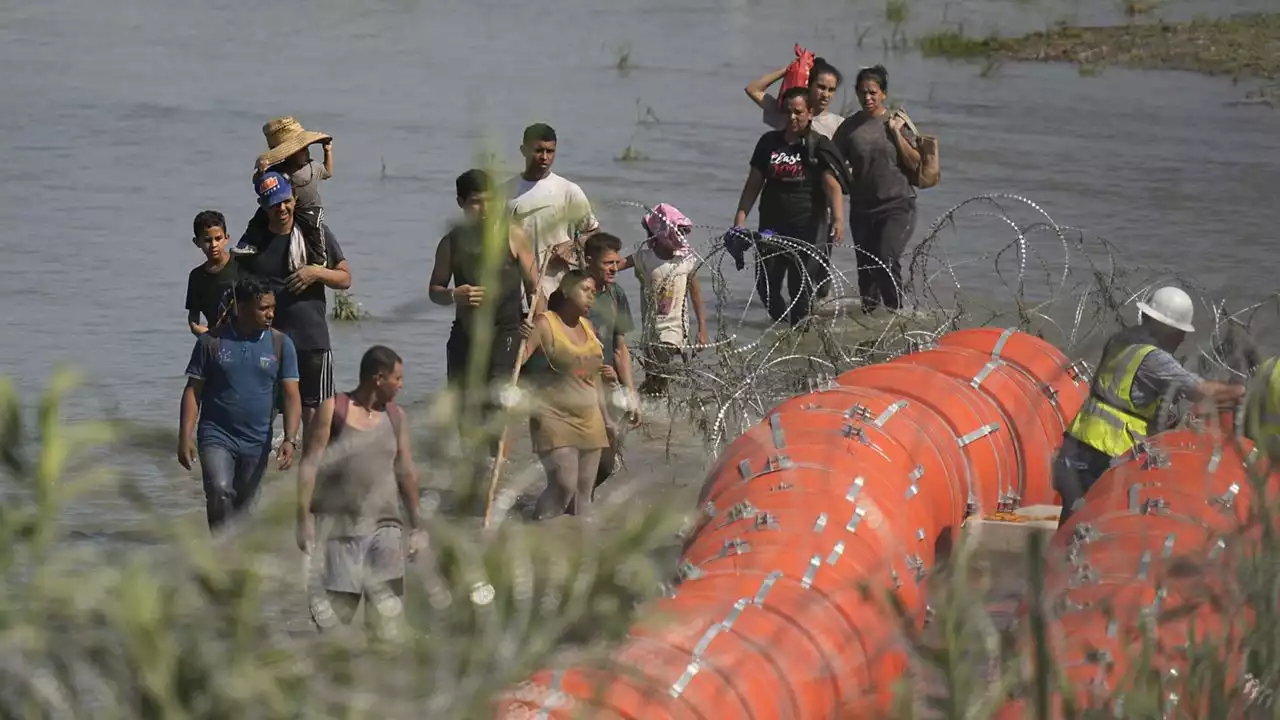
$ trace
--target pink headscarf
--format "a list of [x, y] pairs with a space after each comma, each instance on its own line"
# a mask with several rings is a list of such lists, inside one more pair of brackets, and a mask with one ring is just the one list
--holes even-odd
[[692, 229], [692, 221], [675, 207], [667, 203], [660, 203], [643, 217], [642, 225], [649, 235], [649, 242], [655, 247], [662, 247], [669, 250], [676, 256], [687, 256], [691, 251], [688, 245], [687, 235]]

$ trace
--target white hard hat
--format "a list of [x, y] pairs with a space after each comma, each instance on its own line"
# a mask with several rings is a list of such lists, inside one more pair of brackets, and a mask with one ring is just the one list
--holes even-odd
[[1138, 302], [1137, 307], [1141, 314], [1145, 315], [1162, 324], [1189, 333], [1195, 331], [1192, 322], [1194, 308], [1192, 300], [1188, 294], [1178, 287], [1166, 286], [1155, 291], [1148, 302]]

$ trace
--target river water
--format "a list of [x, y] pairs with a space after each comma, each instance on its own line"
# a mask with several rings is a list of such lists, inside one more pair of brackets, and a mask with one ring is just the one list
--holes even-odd
[[[110, 3], [49, 0], [0, 5], [0, 368], [32, 398], [58, 363], [72, 363], [90, 377], [67, 411], [75, 418], [111, 413], [165, 427], [173, 425], [191, 341], [181, 308], [187, 272], [202, 259], [189, 240], [191, 217], [202, 208], [222, 209], [237, 236], [253, 209], [249, 178], [265, 119], [285, 113], [335, 136], [336, 174], [323, 188], [328, 217], [351, 262], [355, 296], [376, 319], [333, 327], [339, 386], [353, 384], [358, 357], [371, 343], [388, 343], [407, 358], [406, 399], [424, 396], [441, 383], [451, 311], [429, 305], [423, 296], [435, 243], [454, 214], [453, 177], [489, 151], [515, 170], [520, 129], [532, 121], [550, 122], [560, 133], [556, 170], [583, 185], [607, 228], [637, 241], [639, 213], [625, 202], [674, 202], [699, 224], [728, 225], [761, 124], [741, 88], [748, 80], [788, 60], [793, 42], [803, 43], [852, 76], [860, 66], [883, 63], [890, 69], [890, 93], [926, 130], [941, 135], [944, 182], [920, 196], [921, 229], [949, 207], [979, 193], [1005, 191], [1032, 198], [1063, 224], [1085, 227], [1120, 244], [1127, 265], [1189, 273], [1212, 291], [1256, 301], [1272, 290], [1275, 194], [1280, 182], [1280, 116], [1265, 107], [1236, 105], [1250, 86], [1185, 73], [1109, 70], [1090, 78], [1065, 65], [1007, 64], [984, 78], [979, 65], [922, 59], [913, 49], [891, 49], [884, 4], [871, 0], [806, 0], [802, 2], [618, 0], [610, 3], [386, 0], [252, 3], [232, 0], [122, 0]], [[1034, 30], [1058, 21], [1105, 23], [1119, 21], [1119, 4], [1106, 1], [909, 1], [906, 36], [957, 23], [969, 34]], [[135, 469], [142, 487], [167, 513], [199, 514], [199, 487], [168, 457]], [[1160, 10], [1167, 19], [1267, 6], [1267, 0], [1169, 1]], [[993, 249], [994, 236], [979, 230], [947, 235], [944, 244], [952, 260], [972, 259]], [[691, 450], [662, 472], [696, 486], [706, 455]], [[133, 516], [108, 496], [84, 510], [106, 525], [128, 526]], [[640, 443], [631, 464], [655, 467], [660, 450]], [[969, 269], [972, 283], [992, 279], [988, 264]], [[648, 160], [616, 162], [629, 145]], [[844, 248], [835, 262], [851, 271], [853, 255]], [[635, 298], [635, 280], [621, 281]]]

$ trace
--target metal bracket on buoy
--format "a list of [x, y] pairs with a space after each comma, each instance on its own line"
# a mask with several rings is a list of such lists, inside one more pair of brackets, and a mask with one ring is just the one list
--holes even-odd
[[913, 571], [917, 582], [918, 583], [923, 581], [927, 574], [922, 558], [918, 555], [912, 555], [906, 556], [906, 561], [907, 567]]
[[1097, 539], [1100, 535], [1087, 523], [1079, 523], [1073, 530], [1071, 543], [1076, 545], [1089, 543]]
[[1021, 504], [1021, 496], [1017, 493], [1011, 492], [1001, 494], [997, 503], [997, 512], [1014, 512]]
[[993, 359], [986, 363], [980, 371], [970, 380], [969, 385], [975, 389], [979, 389], [981, 385], [990, 374], [1003, 364], [1001, 361], [993, 357]]
[[1217, 559], [1226, 548], [1226, 541], [1222, 538], [1218, 538], [1210, 549], [1208, 557], [1211, 561]]
[[1149, 550], [1144, 550], [1140, 557], [1137, 572], [1137, 579], [1143, 581], [1147, 580], [1152, 558]]
[[779, 415], [775, 414], [770, 416], [769, 421], [774, 448], [780, 450], [785, 447], [785, 437], [782, 426], [782, 420]]
[[755, 518], [754, 529], [766, 529], [775, 530], [779, 528], [776, 516], [766, 512], [756, 514]]
[[748, 501], [744, 500], [730, 507], [726, 514], [725, 524], [731, 523], [751, 516], [756, 513], [756, 508]]
[[1229, 511], [1233, 509], [1235, 500], [1239, 493], [1240, 487], [1238, 483], [1232, 483], [1225, 493], [1212, 499], [1211, 503], [1217, 505], [1221, 511]]
[[676, 575], [681, 582], [688, 580], [703, 578], [704, 572], [699, 568], [686, 560], [681, 562], [676, 571]]
[[919, 491], [919, 486], [918, 482], [925, 472], [922, 465], [917, 465], [915, 469], [908, 474], [908, 478], [911, 482], [905, 494], [907, 499], [914, 497]]
[[1001, 425], [998, 423], [989, 423], [978, 428], [958, 439], [958, 443], [960, 447], [964, 447], [999, 430]]
[[865, 509], [861, 507], [856, 507], [852, 516], [846, 527], [846, 531], [853, 533], [856, 533], [858, 527], [866, 513]]
[[726, 557], [744, 554], [750, 550], [750, 544], [738, 538], [733, 538], [724, 541], [720, 555], [720, 557]]
[[1013, 327], [1008, 327], [1003, 329], [1000, 336], [994, 345], [991, 352], [991, 357], [994, 359], [999, 357], [1005, 345], [1012, 336], [1018, 330]]
[[855, 502], [865, 484], [865, 479], [859, 475], [854, 480], [844, 499], [850, 502]]
[[1087, 383], [1091, 382], [1091, 372], [1087, 363], [1080, 359], [1065, 366], [1064, 370], [1072, 380], [1081, 380]]
[[1145, 515], [1154, 514], [1167, 514], [1169, 506], [1168, 502], [1162, 498], [1150, 498], [1143, 502], [1139, 513]]
[[825, 529], [828, 518], [827, 513], [824, 512], [819, 514], [813, 528], [813, 532], [820, 533]]
[[1077, 566], [1077, 571], [1068, 579], [1068, 586], [1071, 588], [1078, 588], [1087, 585], [1097, 583], [1101, 575], [1087, 561]]
[[669, 690], [671, 697], [679, 698], [687, 688], [689, 684], [701, 669], [701, 662], [704, 654], [715, 637], [721, 633], [730, 630], [737, 619], [750, 603], [749, 598], [741, 598], [735, 602], [732, 609], [722, 621], [708, 628], [691, 653], [691, 657], [685, 671]]
[[908, 406], [909, 402], [904, 399], [900, 399], [890, 405], [874, 420], [873, 424], [877, 427], [882, 428], [889, 419], [900, 410]]
[[858, 441], [865, 445], [871, 445], [870, 439], [866, 436], [864, 428], [850, 424], [846, 424], [842, 433], [845, 438]]
[[860, 403], [856, 403], [843, 413], [845, 418], [851, 420], [871, 420], [874, 416], [870, 409]]

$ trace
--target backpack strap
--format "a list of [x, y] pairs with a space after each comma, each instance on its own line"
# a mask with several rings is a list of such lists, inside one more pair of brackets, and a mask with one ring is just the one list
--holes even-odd
[[335, 396], [335, 404], [330, 427], [330, 442], [336, 440], [345, 426], [346, 420], [350, 405], [350, 397], [349, 393], [340, 393]]
[[392, 426], [397, 438], [399, 437], [400, 431], [403, 424], [404, 414], [402, 409], [395, 402], [388, 402], [385, 407], [385, 411], [390, 419]]
[[271, 327], [270, 331], [272, 335], [274, 353], [277, 364], [277, 373], [276, 380], [279, 382], [283, 366], [283, 351], [285, 335], [281, 332]]

